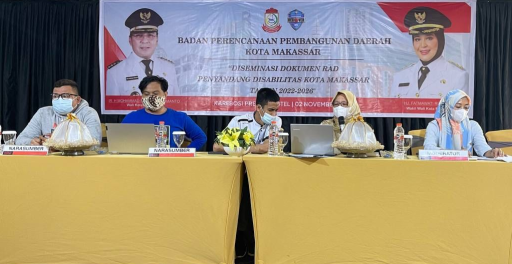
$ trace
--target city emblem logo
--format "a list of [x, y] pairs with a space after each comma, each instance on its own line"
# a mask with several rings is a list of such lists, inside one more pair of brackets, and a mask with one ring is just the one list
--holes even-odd
[[264, 24], [262, 25], [262, 29], [267, 32], [269, 33], [273, 33], [278, 32], [281, 28], [281, 26], [279, 22], [279, 14], [277, 9], [272, 8], [268, 9], [267, 9], [264, 15]]
[[288, 22], [294, 30], [298, 30], [304, 22], [304, 14], [303, 12], [296, 9], [288, 13], [288, 18], [287, 20]]

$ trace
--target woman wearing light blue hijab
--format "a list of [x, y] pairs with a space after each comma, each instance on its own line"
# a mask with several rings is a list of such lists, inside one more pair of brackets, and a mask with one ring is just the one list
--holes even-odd
[[449, 150], [468, 150], [470, 154], [473, 153], [473, 146], [477, 155], [491, 158], [504, 156], [503, 151], [498, 148], [492, 149], [487, 143], [484, 137], [483, 132], [479, 124], [475, 121], [468, 118], [468, 112], [471, 105], [471, 99], [463, 90], [452, 90], [445, 95], [440, 101], [434, 116], [435, 120], [431, 121], [427, 127], [424, 148], [428, 150], [444, 149]]

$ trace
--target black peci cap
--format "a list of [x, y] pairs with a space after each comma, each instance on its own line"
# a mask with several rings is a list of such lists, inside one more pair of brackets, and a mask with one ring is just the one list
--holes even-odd
[[404, 19], [404, 24], [409, 30], [409, 35], [424, 34], [433, 33], [442, 29], [449, 28], [451, 25], [451, 20], [442, 13], [435, 9], [427, 7], [416, 7], [407, 13]]
[[134, 12], [126, 19], [125, 24], [130, 30], [132, 32], [136, 31], [141, 32], [153, 32], [158, 31], [158, 27], [164, 23], [162, 17], [154, 11], [145, 7]]

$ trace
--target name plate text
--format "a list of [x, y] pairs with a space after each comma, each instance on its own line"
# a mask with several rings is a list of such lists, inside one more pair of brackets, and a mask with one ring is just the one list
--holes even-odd
[[149, 151], [148, 156], [151, 157], [195, 157], [196, 152], [196, 148], [149, 148]]
[[47, 146], [22, 146], [8, 145], [4, 145], [2, 150], [2, 154], [5, 155], [26, 155], [39, 156], [43, 156], [48, 155], [49, 150]]
[[460, 161], [468, 161], [469, 159], [469, 155], [467, 150], [419, 150], [419, 159], [422, 160], [435, 160]]

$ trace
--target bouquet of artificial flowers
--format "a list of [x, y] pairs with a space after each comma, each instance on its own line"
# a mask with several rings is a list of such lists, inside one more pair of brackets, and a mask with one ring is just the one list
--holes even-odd
[[242, 129], [238, 128], [226, 128], [220, 132], [216, 132], [217, 136], [214, 142], [220, 144], [223, 146], [231, 148], [233, 151], [236, 147], [240, 147], [245, 150], [249, 148], [255, 144], [254, 135], [249, 131], [247, 127]]

